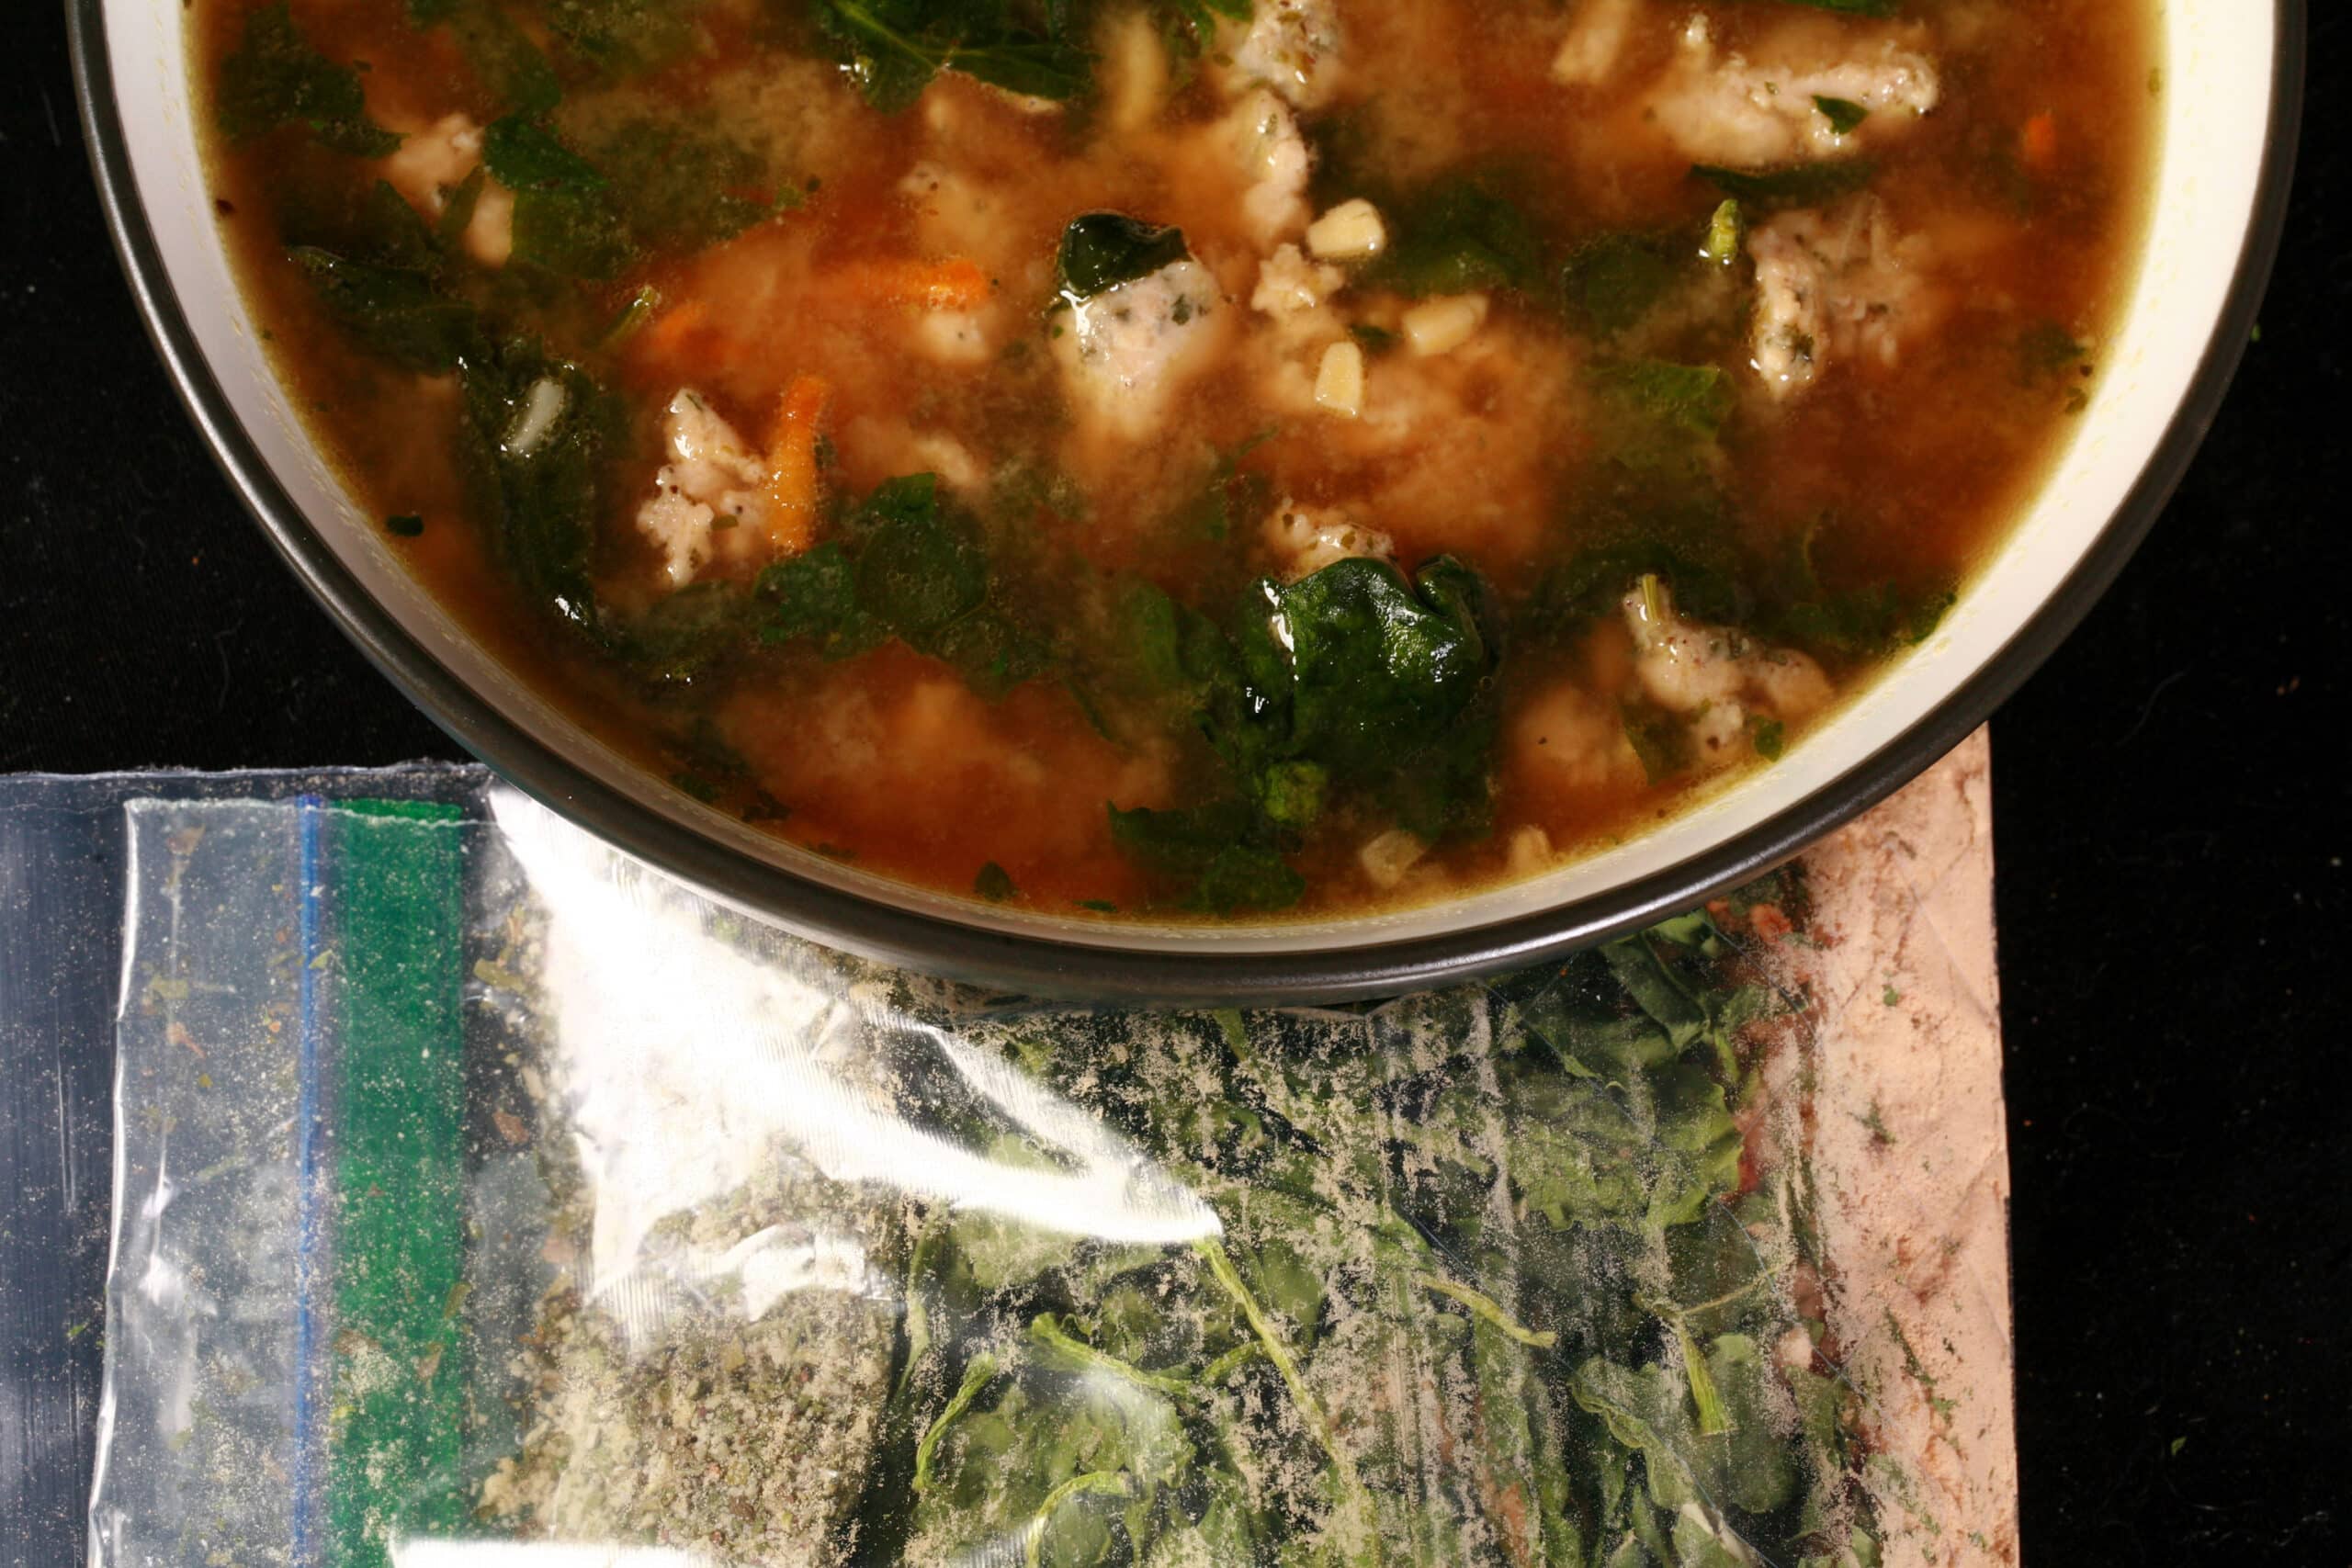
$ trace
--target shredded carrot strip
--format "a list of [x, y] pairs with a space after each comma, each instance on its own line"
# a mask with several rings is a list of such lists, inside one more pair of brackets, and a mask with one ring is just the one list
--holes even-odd
[[2024, 123], [2020, 134], [2020, 157], [2029, 167], [2037, 171], [2047, 171], [2055, 161], [2058, 151], [2057, 130], [2053, 114], [2045, 110], [2030, 118]]
[[767, 452], [769, 505], [766, 531], [778, 556], [793, 556], [806, 550], [813, 541], [818, 504], [817, 446], [821, 423], [831, 399], [832, 387], [820, 378], [804, 374], [796, 378], [781, 398], [770, 430]]
[[970, 310], [986, 301], [992, 288], [985, 271], [973, 260], [958, 257], [934, 262], [896, 259], [870, 263], [847, 277], [849, 293], [873, 302], [935, 310]]

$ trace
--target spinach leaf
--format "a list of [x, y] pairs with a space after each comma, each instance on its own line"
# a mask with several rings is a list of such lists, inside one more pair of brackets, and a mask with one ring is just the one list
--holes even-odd
[[1852, 660], [1874, 658], [1924, 642], [1934, 631], [1957, 597], [1949, 587], [1907, 592], [1890, 583], [1881, 581], [1783, 605], [1770, 622], [1772, 636], [1816, 653]]
[[1090, 80], [1090, 61], [1082, 46], [1068, 33], [1067, 6], [1055, 6], [1063, 26], [1043, 31], [1016, 23], [1005, 0], [812, 0], [817, 27], [842, 51], [849, 72], [870, 105], [888, 113], [908, 108], [940, 71], [956, 70], [1013, 93], [1056, 100], [1071, 99], [1084, 91]]
[[1253, 15], [1253, 0], [1149, 0], [1163, 17], [1162, 32], [1177, 53], [1195, 55], [1205, 51], [1213, 39], [1219, 18], [1248, 23]]
[[810, 641], [828, 658], [848, 657], [893, 637], [958, 669], [974, 690], [992, 700], [1044, 671], [1051, 661], [1048, 648], [989, 602], [992, 585], [990, 568], [967, 520], [948, 508], [939, 492], [936, 476], [927, 473], [897, 478], [878, 487], [845, 522], [843, 541], [828, 542], [763, 572], [757, 592], [772, 608], [759, 639], [772, 645]]
[[1173, 227], [1154, 226], [1116, 212], [1092, 212], [1075, 219], [1065, 228], [1057, 254], [1057, 272], [1062, 298], [1078, 304], [1122, 284], [1141, 278], [1185, 258], [1189, 254], [1183, 233]]
[[1653, 359], [1634, 359], [1598, 364], [1590, 373], [1599, 390], [1621, 411], [1670, 435], [1712, 441], [1731, 412], [1736, 397], [1729, 374], [1715, 365], [1686, 365]]
[[667, 595], [626, 622], [612, 617], [605, 627], [608, 649], [633, 671], [658, 685], [688, 685], [734, 657], [750, 642], [760, 610], [752, 596], [734, 583], [714, 581], [692, 584]]
[[1673, 235], [1663, 233], [1608, 233], [1588, 241], [1572, 254], [1562, 271], [1563, 288], [1571, 310], [1596, 333], [1611, 337], [1635, 326], [1675, 290], [1686, 276], [1690, 247]]
[[1411, 583], [1385, 562], [1352, 558], [1285, 586], [1264, 579], [1248, 595], [1234, 646], [1238, 680], [1212, 689], [1204, 722], [1210, 739], [1261, 809], [1293, 823], [1318, 807], [1326, 783], [1372, 794], [1408, 829], [1430, 839], [1484, 829], [1489, 809], [1489, 766], [1494, 718], [1490, 677], [1498, 658], [1498, 618], [1482, 578], [1448, 558], [1433, 562]]
[[1052, 651], [1005, 615], [983, 608], [948, 623], [933, 640], [930, 651], [959, 671], [973, 691], [991, 702], [1050, 668]]
[[1955, 591], [1946, 583], [1910, 591], [1884, 580], [1834, 590], [1823, 584], [1815, 560], [1815, 550], [1826, 525], [1818, 521], [1791, 540], [1769, 585], [1770, 603], [1758, 627], [1764, 635], [1832, 660], [1855, 660], [1878, 658], [1927, 640], [1957, 597]]
[[800, 199], [788, 186], [775, 201], [749, 194], [767, 173], [761, 158], [724, 137], [649, 118], [623, 122], [584, 152], [567, 144], [545, 119], [517, 113], [494, 121], [484, 132], [484, 161], [492, 175], [515, 191], [514, 244], [517, 256], [559, 274], [594, 280], [613, 276], [648, 252], [699, 249], [728, 238]]
[[1544, 571], [1521, 617], [1531, 630], [1555, 637], [1574, 635], [1596, 620], [1616, 615], [1619, 601], [1644, 575], [1656, 576], [1671, 587], [1677, 606], [1698, 619], [1723, 624], [1743, 624], [1754, 612], [1755, 600], [1735, 520], [1718, 497], [1657, 497], [1639, 484], [1630, 487], [1631, 496], [1574, 518], [1576, 532], [1589, 542]]
[[239, 47], [223, 59], [219, 73], [215, 110], [222, 134], [240, 141], [288, 124], [303, 123], [325, 147], [362, 158], [382, 158], [396, 151], [402, 138], [378, 126], [368, 115], [358, 70], [326, 59], [307, 41], [294, 21], [287, 0], [248, 13]]
[[758, 581], [758, 593], [772, 605], [770, 617], [758, 635], [764, 643], [780, 644], [804, 639], [814, 643], [828, 660], [846, 658], [877, 645], [890, 634], [863, 608], [858, 601], [855, 567], [838, 543], [827, 542], [763, 570]]
[[621, 217], [606, 193], [607, 180], [594, 165], [567, 146], [544, 120], [512, 113], [489, 125], [483, 136], [484, 163], [492, 175], [514, 191], [514, 251], [515, 257], [565, 276], [600, 280], [616, 275], [632, 258], [635, 250]]
[[1647, 782], [1655, 786], [1679, 775], [1691, 762], [1690, 731], [1677, 716], [1652, 705], [1627, 699], [1620, 703], [1622, 730], [1642, 766]]
[[508, 110], [540, 115], [555, 107], [563, 93], [553, 65], [533, 39], [495, 0], [409, 0], [409, 18], [418, 28], [445, 23], [477, 79], [494, 102]]
[[448, 252], [455, 236], [435, 231], [389, 184], [377, 180], [346, 204], [330, 204], [327, 209], [288, 214], [287, 229], [307, 239], [289, 247], [288, 258], [310, 283], [331, 316], [364, 347], [409, 370], [430, 375], [445, 374], [486, 342], [475, 306], [448, 289]]
[[1815, 204], [1860, 190], [1874, 177], [1875, 164], [1868, 159], [1805, 164], [1779, 169], [1742, 170], [1710, 164], [1693, 164], [1692, 172], [1730, 197], [1762, 210]]
[[1305, 891], [1305, 880], [1283, 860], [1264, 818], [1246, 803], [1229, 800], [1195, 807], [1170, 810], [1109, 808], [1114, 841], [1125, 852], [1153, 871], [1191, 883], [1190, 902], [1215, 914], [1277, 910], [1295, 903]]
[[616, 402], [585, 370], [531, 339], [518, 338], [460, 362], [461, 457], [473, 507], [502, 568], [530, 601], [566, 623], [589, 630], [599, 629], [597, 609], [589, 580], [588, 560], [600, 499], [604, 461], [615, 443], [620, 419]]
[[860, 520], [867, 530], [857, 563], [857, 592], [861, 605], [897, 635], [915, 642], [980, 605], [987, 592], [987, 564], [968, 533], [941, 513], [935, 475], [926, 473], [888, 480], [869, 497]]
[[681, 253], [703, 250], [802, 203], [806, 196], [797, 186], [775, 182], [765, 158], [718, 130], [695, 129], [672, 117], [646, 117], [624, 121], [588, 145], [589, 159], [606, 180], [608, 192], [635, 245], [646, 251]]
[[430, 272], [423, 269], [372, 264], [317, 247], [297, 247], [288, 254], [298, 269], [306, 276], [332, 317], [364, 346], [408, 370], [429, 375], [446, 374], [481, 342], [481, 325], [474, 307], [442, 291]]
[[545, 14], [549, 31], [577, 55], [607, 77], [633, 74], [672, 63], [690, 51], [696, 39], [693, 17], [702, 0], [548, 0]]
[[483, 161], [492, 175], [514, 191], [582, 193], [600, 190], [608, 183], [595, 166], [567, 147], [543, 119], [514, 113], [492, 122], [482, 133]]
[[1395, 235], [1387, 251], [1364, 270], [1365, 282], [1416, 297], [1498, 288], [1524, 288], [1533, 285], [1541, 265], [1541, 246], [1533, 227], [1522, 210], [1483, 178], [1472, 176], [1443, 181], [1394, 204], [1391, 212]]
[[1466, 713], [1483, 689], [1495, 660], [1475, 607], [1482, 589], [1467, 569], [1441, 558], [1412, 585], [1385, 562], [1360, 558], [1340, 561], [1285, 587], [1264, 581], [1258, 592], [1267, 609], [1244, 629], [1244, 646], [1261, 650], [1250, 672], [1270, 701], [1288, 710], [1284, 753], [1319, 760], [1342, 775], [1375, 775], [1395, 766], [1399, 755]]
[[1010, 874], [996, 862], [990, 861], [984, 864], [975, 877], [974, 891], [976, 895], [991, 902], [1004, 902], [1018, 897], [1018, 889]]

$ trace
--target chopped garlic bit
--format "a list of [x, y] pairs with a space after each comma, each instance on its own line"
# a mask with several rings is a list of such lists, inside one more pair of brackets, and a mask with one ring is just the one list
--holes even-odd
[[1400, 324], [1412, 351], [1418, 355], [1431, 356], [1449, 353], [1467, 343], [1484, 324], [1491, 304], [1484, 293], [1436, 298], [1420, 303], [1405, 313]]
[[1368, 200], [1355, 198], [1344, 201], [1326, 211], [1308, 227], [1306, 236], [1308, 251], [1320, 260], [1370, 259], [1386, 249], [1388, 235], [1379, 211]]
[[1365, 389], [1365, 371], [1363, 351], [1353, 341], [1333, 344], [1323, 352], [1315, 383], [1314, 397], [1317, 405], [1328, 412], [1351, 419], [1359, 416], [1363, 411]]

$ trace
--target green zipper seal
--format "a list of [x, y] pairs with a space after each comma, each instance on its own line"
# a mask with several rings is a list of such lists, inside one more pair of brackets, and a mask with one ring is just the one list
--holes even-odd
[[330, 813], [330, 872], [335, 880], [339, 1029], [333, 1103], [333, 1320], [321, 1568], [388, 1568], [393, 1538], [453, 1536], [467, 1519], [459, 1467], [466, 1404], [463, 1272], [466, 1232], [463, 1043], [464, 862], [460, 809], [439, 802], [349, 800]]

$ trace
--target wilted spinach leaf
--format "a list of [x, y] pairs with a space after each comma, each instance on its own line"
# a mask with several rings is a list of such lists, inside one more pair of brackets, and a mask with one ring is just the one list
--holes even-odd
[[431, 274], [422, 269], [382, 265], [348, 258], [318, 247], [299, 247], [288, 253], [293, 264], [306, 276], [331, 315], [365, 346], [406, 369], [434, 375], [447, 373], [481, 343], [482, 331], [473, 306], [441, 291]]
[[1533, 227], [1521, 209], [1482, 178], [1455, 176], [1396, 203], [1391, 215], [1396, 234], [1386, 253], [1364, 270], [1367, 282], [1417, 297], [1498, 288], [1526, 288], [1534, 283], [1541, 265], [1541, 246]]
[[547, 55], [495, 0], [410, 0], [409, 17], [419, 28], [444, 22], [479, 81], [501, 107], [536, 115], [552, 109], [562, 96], [561, 85]]
[[1057, 254], [1057, 273], [1063, 298], [1080, 303], [1117, 286], [1147, 276], [1184, 258], [1189, 254], [1182, 231], [1172, 227], [1156, 226], [1116, 212], [1092, 212], [1072, 220], [1065, 229]]
[[727, 238], [800, 199], [798, 191], [786, 187], [774, 200], [753, 193], [767, 173], [759, 156], [719, 135], [647, 118], [624, 122], [583, 152], [567, 143], [545, 119], [514, 113], [493, 122], [484, 133], [484, 161], [491, 174], [515, 192], [514, 245], [517, 257], [567, 276], [588, 278], [611, 277], [647, 252], [699, 249]]
[[1167, 810], [1109, 808], [1114, 842], [1141, 863], [1161, 874], [1186, 880], [1191, 886], [1190, 902], [1216, 914], [1277, 910], [1295, 903], [1305, 891], [1304, 878], [1286, 863], [1273, 843], [1269, 825], [1260, 813], [1238, 800], [1189, 808]]
[[1683, 277], [1691, 247], [1670, 233], [1619, 233], [1601, 234], [1579, 246], [1563, 268], [1563, 287], [1568, 305], [1596, 333], [1611, 336], [1631, 328], [1668, 298]]
[[1707, 440], [1716, 435], [1735, 403], [1735, 389], [1727, 373], [1715, 365], [1687, 365], [1652, 359], [1634, 359], [1597, 364], [1591, 373], [1596, 386], [1621, 412], [1645, 422], [1667, 434]]
[[763, 641], [777, 644], [804, 639], [813, 642], [827, 659], [845, 658], [868, 649], [887, 637], [888, 631], [864, 611], [857, 598], [855, 568], [839, 544], [827, 542], [764, 570], [758, 580], [758, 592], [773, 609], [760, 634]]
[[1875, 165], [1869, 160], [1860, 158], [1842, 161], [1814, 163], [1770, 170], [1739, 170], [1718, 165], [1694, 164], [1691, 172], [1737, 200], [1765, 210], [1819, 203], [1865, 187], [1875, 175]]
[[548, 29], [574, 53], [609, 77], [652, 70], [679, 59], [692, 48], [695, 39], [693, 17], [702, 0], [548, 0], [545, 13]]
[[1908, 591], [1884, 580], [1833, 590], [1822, 582], [1814, 557], [1823, 525], [1817, 523], [1791, 540], [1768, 585], [1768, 604], [1758, 628], [1764, 635], [1834, 660], [1851, 660], [1877, 658], [1927, 640], [1957, 597], [1949, 584]]
[[616, 621], [605, 628], [611, 651], [635, 672], [661, 684], [687, 684], [736, 655], [749, 643], [760, 609], [751, 595], [735, 583], [716, 581], [695, 583], [673, 592], [626, 622]]
[[1068, 29], [1068, 6], [1055, 3], [1044, 27], [1022, 24], [1005, 0], [811, 0], [819, 28], [842, 51], [847, 67], [869, 104], [888, 113], [909, 107], [938, 72], [955, 70], [1014, 93], [1057, 100], [1076, 97], [1089, 84], [1091, 62], [1081, 43]]
[[470, 499], [501, 566], [529, 599], [569, 624], [596, 630], [597, 614], [588, 573], [588, 557], [599, 505], [603, 465], [618, 423], [616, 403], [585, 371], [530, 339], [514, 339], [458, 364], [463, 408], [461, 452]]
[[220, 62], [217, 92], [217, 114], [221, 131], [232, 140], [244, 140], [288, 124], [304, 123], [324, 146], [365, 159], [385, 157], [397, 149], [401, 139], [370, 120], [357, 69], [327, 60], [308, 42], [294, 21], [287, 0], [248, 13], [240, 45]]
[[759, 635], [767, 643], [812, 642], [830, 658], [847, 657], [893, 637], [956, 667], [975, 691], [992, 699], [1043, 671], [1050, 661], [1047, 648], [989, 603], [992, 574], [968, 520], [946, 505], [932, 473], [896, 478], [878, 487], [845, 522], [842, 541], [826, 543], [762, 573], [759, 593], [774, 608]]

